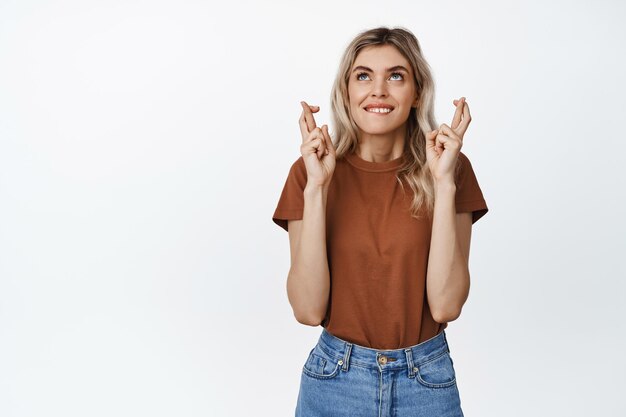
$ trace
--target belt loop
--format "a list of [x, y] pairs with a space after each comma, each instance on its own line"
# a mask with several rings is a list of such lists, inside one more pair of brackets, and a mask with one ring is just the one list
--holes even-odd
[[351, 351], [352, 347], [352, 343], [346, 342], [345, 345], [345, 352], [343, 360], [343, 364], [342, 368], [344, 371], [348, 371], [348, 365]]
[[412, 351], [409, 347], [408, 349], [405, 349], [405, 352], [407, 360], [408, 372], [409, 378], [412, 378], [414, 375], [414, 367], [412, 355]]
[[445, 330], [442, 330], [443, 335], [447, 351], [450, 352], [449, 346], [448, 344], [446, 335]]

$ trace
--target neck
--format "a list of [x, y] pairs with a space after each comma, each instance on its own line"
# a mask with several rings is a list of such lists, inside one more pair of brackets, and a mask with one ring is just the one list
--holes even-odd
[[358, 146], [356, 152], [361, 159], [372, 162], [385, 162], [399, 158], [403, 153], [406, 130], [403, 125], [402, 128], [394, 131], [383, 134], [372, 134], [361, 132], [358, 141]]

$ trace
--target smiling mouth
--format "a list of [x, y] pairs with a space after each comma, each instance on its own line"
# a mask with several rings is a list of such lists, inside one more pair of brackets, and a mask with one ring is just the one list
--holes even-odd
[[364, 108], [365, 111], [372, 114], [383, 115], [385, 115], [390, 113], [394, 110], [393, 109], [385, 108], [378, 108], [374, 107], [372, 108]]

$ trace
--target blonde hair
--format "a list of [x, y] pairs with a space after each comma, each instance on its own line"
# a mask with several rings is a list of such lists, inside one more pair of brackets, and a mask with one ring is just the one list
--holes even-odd
[[425, 144], [425, 133], [434, 129], [437, 125], [434, 115], [434, 83], [430, 68], [423, 56], [418, 40], [410, 31], [401, 27], [392, 28], [378, 27], [359, 33], [350, 43], [342, 56], [331, 94], [331, 111], [335, 132], [334, 144], [337, 151], [337, 158], [341, 158], [347, 153], [355, 152], [358, 144], [357, 137], [358, 128], [350, 115], [348, 91], [348, 82], [351, 69], [359, 52], [365, 47], [379, 45], [393, 45], [408, 60], [412, 68], [418, 96], [417, 108], [412, 108], [409, 115], [403, 153], [405, 162], [398, 170], [396, 177], [404, 191], [403, 179], [413, 191], [414, 196], [411, 206], [411, 216], [420, 219], [419, 211], [425, 207], [429, 219], [434, 208], [434, 181], [427, 164]]

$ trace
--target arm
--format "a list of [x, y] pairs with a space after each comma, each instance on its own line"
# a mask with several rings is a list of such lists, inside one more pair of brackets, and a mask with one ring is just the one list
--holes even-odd
[[330, 288], [330, 278], [326, 245], [326, 206], [328, 187], [313, 186], [308, 184], [304, 190], [304, 208], [302, 220], [289, 220], [288, 225], [291, 259], [291, 265], [288, 276], [287, 283], [288, 298], [297, 321], [303, 324], [318, 326], [324, 318], [328, 304]]
[[456, 186], [449, 182], [435, 184], [436, 195], [430, 248], [426, 281], [428, 302], [434, 319], [440, 323], [453, 321], [460, 315], [462, 307], [468, 297], [470, 284], [470, 277], [468, 265], [472, 223], [472, 212], [455, 213], [455, 198]]

